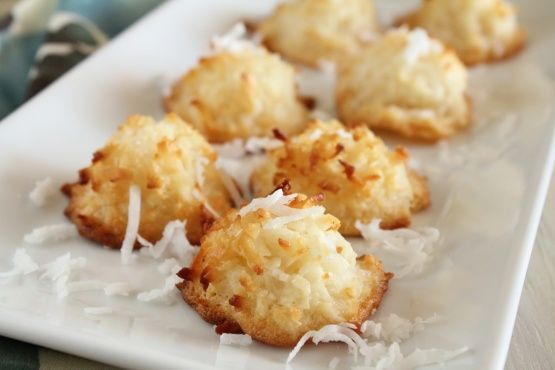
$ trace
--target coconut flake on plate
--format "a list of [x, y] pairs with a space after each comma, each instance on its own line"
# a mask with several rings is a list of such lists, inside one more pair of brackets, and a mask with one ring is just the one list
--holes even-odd
[[105, 295], [108, 296], [113, 296], [117, 295], [124, 296], [128, 296], [133, 290], [132, 286], [129, 283], [125, 282], [117, 282], [113, 283], [109, 283], [104, 286], [103, 290]]
[[50, 225], [39, 227], [34, 229], [29, 233], [25, 235], [23, 239], [25, 243], [30, 244], [36, 245], [54, 242], [58, 242], [67, 240], [78, 236], [78, 232], [74, 224], [58, 224], [56, 225]]
[[27, 253], [26, 248], [17, 248], [12, 258], [13, 269], [5, 272], [0, 272], [0, 278], [8, 278], [20, 275], [26, 275], [38, 270], [39, 266]]
[[315, 106], [311, 113], [311, 117], [316, 119], [327, 120], [334, 118], [336, 115], [336, 110], [335, 97], [334, 93], [336, 89], [337, 79], [336, 65], [332, 62], [328, 61], [320, 61], [317, 68], [302, 67], [296, 77], [296, 81], [299, 87], [299, 95], [313, 98], [315, 102]]
[[47, 278], [54, 283], [54, 290], [59, 298], [67, 296], [69, 292], [68, 285], [72, 276], [72, 272], [85, 266], [87, 262], [86, 258], [80, 257], [73, 259], [71, 257], [71, 253], [69, 252], [58, 257], [53, 261], [46, 264], [42, 267], [45, 271], [40, 277], [41, 280]]
[[193, 189], [192, 194], [195, 199], [201, 203], [212, 216], [216, 218], [220, 218], [221, 216], [209, 203], [207, 199], [205, 198], [204, 194], [197, 190], [198, 189]]
[[372, 253], [389, 255], [393, 261], [394, 266], [386, 266], [395, 273], [395, 278], [401, 278], [408, 275], [420, 273], [429, 260], [440, 238], [439, 230], [431, 227], [418, 229], [403, 228], [394, 230], [384, 230], [380, 228], [380, 219], [374, 219], [370, 224], [364, 224], [358, 220], [354, 225], [361, 233], [363, 238], [370, 243], [365, 244], [363, 250], [357, 250], [357, 254], [365, 254]]
[[48, 177], [44, 179], [36, 182], [35, 186], [29, 194], [29, 198], [35, 205], [39, 207], [43, 207], [50, 200], [57, 190], [52, 179]]
[[85, 314], [94, 315], [101, 315], [112, 314], [116, 311], [112, 307], [106, 306], [99, 306], [95, 307], [85, 307], [83, 310]]
[[240, 191], [237, 184], [231, 176], [227, 172], [222, 166], [218, 166], [218, 167], [222, 182], [226, 188], [234, 203], [235, 207], [240, 207], [244, 204], [245, 200]]
[[333, 357], [330, 361], [328, 365], [328, 368], [334, 370], [332, 369], [336, 369], [340, 361], [340, 358], [338, 357]]
[[362, 355], [364, 359], [364, 365], [356, 365], [350, 369], [365, 370], [409, 370], [420, 366], [443, 363], [456, 357], [470, 350], [466, 347], [455, 350], [431, 349], [424, 350], [417, 348], [410, 355], [404, 356], [401, 351], [398, 343], [394, 342], [388, 346], [381, 342], [369, 343], [358, 334], [354, 329], [352, 324], [325, 325], [320, 330], [312, 330], [304, 334], [290, 353], [286, 362], [289, 363], [298, 353], [304, 344], [310, 340], [316, 345], [322, 342], [342, 342], [347, 344], [350, 353], [354, 356], [356, 362], [358, 353]]
[[129, 192], [128, 213], [128, 218], [126, 230], [120, 253], [121, 253], [121, 258], [122, 264], [127, 265], [130, 261], [134, 245], [137, 239], [140, 224], [141, 202], [141, 188], [135, 184], [130, 186]]
[[399, 344], [395, 342], [386, 347], [381, 341], [367, 347], [364, 356], [365, 364], [352, 366], [350, 370], [411, 370], [423, 366], [437, 364], [442, 364], [463, 354], [469, 350], [466, 346], [456, 350], [430, 349], [421, 349], [417, 348], [407, 356], [402, 353]]
[[400, 317], [393, 313], [378, 321], [368, 320], [361, 325], [360, 330], [364, 337], [367, 338], [371, 337], [377, 340], [382, 339], [388, 342], [401, 342], [409, 338], [411, 335], [424, 329], [424, 325], [437, 321], [438, 317], [437, 314], [427, 319], [416, 317], [413, 321]]
[[252, 344], [252, 339], [250, 335], [246, 334], [238, 334], [224, 333], [220, 335], [220, 344], [223, 345], [229, 345], [248, 346]]
[[176, 266], [171, 272], [171, 274], [165, 279], [163, 287], [141, 292], [137, 296], [137, 300], [144, 302], [156, 302], [170, 305], [177, 301], [177, 291], [175, 287], [176, 284], [183, 280], [175, 274], [180, 270], [180, 266]]

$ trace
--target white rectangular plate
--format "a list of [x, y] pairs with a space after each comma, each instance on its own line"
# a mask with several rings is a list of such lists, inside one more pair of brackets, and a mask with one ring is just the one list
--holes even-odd
[[[432, 262], [417, 276], [393, 281], [378, 315], [394, 312], [405, 317], [440, 315], [441, 319], [404, 343], [404, 352], [416, 347], [453, 349], [468, 345], [470, 352], [447, 364], [446, 369], [502, 369], [510, 339], [518, 302], [554, 159], [553, 83], [549, 64], [555, 55], [555, 32], [550, 0], [521, 1], [522, 19], [529, 32], [529, 45], [524, 54], [511, 61], [477, 68], [471, 72], [471, 90], [476, 114], [473, 126], [446, 144], [433, 147], [408, 145], [422, 171], [430, 177], [432, 209], [417, 217], [416, 224], [438, 226], [444, 239]], [[15, 247], [23, 246], [22, 236], [37, 226], [66, 222], [62, 214], [65, 203], [61, 195], [45, 209], [37, 209], [26, 197], [36, 181], [50, 175], [58, 184], [75, 179], [77, 169], [86, 166], [94, 150], [100, 147], [126, 117], [137, 112], [161, 117], [159, 76], [176, 75], [194, 64], [212, 36], [227, 31], [236, 21], [263, 16], [272, 9], [274, 1], [220, 0], [173, 1], [163, 5], [0, 124], [0, 270], [8, 270]], [[191, 368], [283, 369], [288, 351], [257, 344], [244, 348], [220, 346], [217, 335], [183, 301], [171, 306], [141, 303], [133, 297], [107, 297], [97, 292], [80, 292], [59, 301], [45, 282], [30, 276], [0, 285], [0, 334], [116, 365], [137, 368]], [[80, 273], [83, 278], [99, 278], [106, 281], [131, 281], [137, 288], [146, 289], [162, 285], [162, 279], [151, 265], [121, 266], [119, 254], [78, 239], [54, 245], [26, 247], [39, 264], [49, 261], [67, 251], [88, 258], [88, 267]], [[306, 347], [290, 366], [295, 369], [324, 369], [335, 355], [341, 357], [340, 369], [351, 361], [342, 344]], [[378, 3], [386, 17], [402, 13], [415, 2], [385, 0]], [[117, 308], [115, 315], [93, 316], [83, 314], [83, 307], [105, 305]]]

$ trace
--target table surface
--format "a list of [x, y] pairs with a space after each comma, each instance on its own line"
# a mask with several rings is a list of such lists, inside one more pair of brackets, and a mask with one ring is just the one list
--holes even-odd
[[548, 370], [555, 369], [555, 248], [555, 183], [552, 179], [541, 222], [538, 232], [523, 291], [510, 349], [506, 364], [506, 370]]

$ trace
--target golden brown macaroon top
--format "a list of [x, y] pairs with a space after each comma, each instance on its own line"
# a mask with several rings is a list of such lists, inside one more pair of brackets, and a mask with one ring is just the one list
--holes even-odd
[[290, 59], [312, 65], [316, 65], [321, 60], [337, 61], [357, 51], [360, 46], [361, 41], [380, 31], [376, 11], [372, 1], [368, 0], [295, 0], [282, 3], [276, 7], [273, 13], [258, 26], [257, 30], [262, 37], [264, 43], [269, 49], [280, 53]]
[[294, 68], [280, 59], [277, 55], [269, 53], [261, 48], [253, 47], [235, 51], [226, 51], [201, 59], [198, 65], [185, 74], [173, 87], [171, 94], [163, 101], [166, 111], [172, 111], [194, 126], [209, 142], [223, 142], [239, 138], [245, 139], [254, 136], [271, 136], [273, 129], [278, 128], [287, 134], [299, 132], [304, 126], [308, 111], [297, 93]]
[[525, 43], [525, 33], [522, 27], [518, 24], [516, 7], [503, 0], [425, 0], [417, 11], [400, 21], [405, 22], [412, 27], [421, 27], [426, 29], [429, 33], [454, 49], [462, 60], [468, 65], [501, 60], [512, 56], [521, 50]]
[[94, 154], [91, 165], [79, 172], [80, 178], [78, 182], [65, 185], [63, 189], [70, 199], [65, 213], [76, 225], [81, 235], [98, 243], [119, 249], [124, 237], [128, 217], [129, 188], [134, 184], [141, 188], [141, 212], [139, 234], [151, 242], [159, 240], [167, 223], [174, 220], [187, 220], [187, 235], [193, 243], [200, 241], [205, 224], [216, 217], [215, 213], [223, 213], [231, 207], [230, 198], [215, 166], [216, 154], [200, 134], [172, 113], [159, 122], [144, 116], [131, 116], [118, 130], [105, 146]]
[[390, 131], [411, 139], [434, 141], [450, 136], [468, 125], [471, 117], [471, 108], [467, 97], [468, 77], [467, 70], [455, 53], [443, 47], [441, 43], [431, 38], [421, 29], [410, 31], [404, 28], [389, 31], [385, 36], [366, 46], [347, 64], [341, 66], [336, 93], [339, 118], [348, 125], [359, 124], [367, 124], [370, 128]]
[[378, 307], [392, 274], [384, 273], [381, 263], [372, 256], [357, 257], [350, 244], [337, 231], [341, 222], [313, 203], [315, 199], [296, 194], [284, 196], [280, 189], [265, 199], [256, 199], [239, 211], [233, 210], [213, 225], [202, 241], [201, 248], [190, 269], [184, 269], [178, 274], [185, 279], [178, 287], [186, 300], [206, 321], [218, 325], [220, 332], [243, 332], [262, 342], [279, 346], [293, 346], [303, 334], [328, 324], [350, 322], [359, 325]]
[[313, 195], [322, 193], [326, 196], [323, 203], [328, 211], [341, 220], [341, 233], [345, 235], [361, 235], [355, 226], [356, 221], [369, 222], [376, 218], [381, 219], [383, 228], [394, 228], [410, 225], [411, 210], [416, 211], [428, 207], [429, 201], [426, 182], [419, 176], [407, 169], [408, 152], [403, 147], [392, 151], [365, 126], [346, 128], [337, 121], [325, 122], [316, 121], [310, 123], [307, 129], [301, 134], [286, 140], [283, 146], [268, 152], [266, 160], [254, 171], [250, 181], [254, 196], [262, 196], [267, 194], [284, 181], [288, 181], [293, 191]]

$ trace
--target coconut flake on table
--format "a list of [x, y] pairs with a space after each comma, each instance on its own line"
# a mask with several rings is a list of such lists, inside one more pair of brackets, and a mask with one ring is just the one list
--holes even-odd
[[226, 33], [222, 35], [212, 37], [210, 44], [211, 53], [219, 53], [223, 52], [238, 53], [245, 51], [262, 51], [255, 39], [249, 39], [247, 29], [244, 23], [241, 22], [236, 24]]
[[378, 340], [382, 339], [388, 342], [400, 342], [408, 339], [411, 335], [424, 329], [425, 324], [434, 323], [438, 318], [437, 314], [427, 319], [416, 317], [413, 321], [399, 317], [399, 316], [393, 313], [388, 316], [378, 321], [368, 320], [361, 325], [360, 330], [364, 337], [371, 337]]
[[361, 233], [363, 238], [369, 242], [364, 246], [363, 250], [357, 250], [358, 254], [364, 254], [373, 253], [390, 255], [394, 261], [394, 266], [386, 266], [395, 273], [395, 278], [401, 278], [410, 274], [416, 274], [421, 272], [426, 264], [431, 259], [431, 255], [440, 238], [439, 230], [431, 227], [418, 229], [403, 228], [394, 230], [384, 230], [380, 228], [380, 220], [374, 219], [370, 224], [364, 224], [357, 220], [355, 226]]
[[46, 264], [42, 267], [45, 271], [40, 277], [41, 280], [47, 278], [54, 283], [54, 290], [59, 298], [62, 298], [68, 295], [69, 291], [68, 286], [73, 271], [83, 268], [87, 262], [86, 258], [80, 257], [73, 259], [71, 257], [71, 253], [67, 253], [60, 256], [53, 261]]
[[122, 264], [127, 265], [130, 261], [134, 245], [137, 239], [140, 224], [141, 202], [141, 188], [135, 184], [130, 186], [129, 192], [128, 213], [128, 220], [124, 239], [120, 251]]
[[58, 224], [56, 225], [50, 225], [39, 227], [34, 229], [29, 233], [25, 235], [23, 239], [25, 243], [30, 244], [36, 245], [48, 243], [53, 242], [58, 242], [67, 240], [78, 236], [78, 232], [74, 224]]
[[252, 344], [252, 339], [250, 335], [246, 334], [238, 334], [224, 333], [220, 335], [220, 344], [223, 345], [229, 345], [248, 346]]
[[52, 179], [48, 177], [44, 179], [36, 182], [34, 189], [29, 193], [29, 197], [32, 202], [38, 207], [42, 207], [50, 200], [57, 190]]
[[13, 269], [5, 272], [0, 272], [0, 278], [8, 278], [20, 275], [26, 275], [38, 270], [39, 267], [27, 253], [26, 248], [17, 248], [12, 258]]

